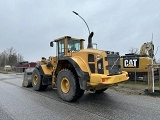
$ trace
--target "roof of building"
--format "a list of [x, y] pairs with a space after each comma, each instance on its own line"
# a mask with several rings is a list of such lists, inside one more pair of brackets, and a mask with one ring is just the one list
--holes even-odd
[[18, 68], [22, 67], [26, 68], [31, 67], [35, 67], [37, 63], [35, 62], [21, 62], [19, 63], [14, 67]]

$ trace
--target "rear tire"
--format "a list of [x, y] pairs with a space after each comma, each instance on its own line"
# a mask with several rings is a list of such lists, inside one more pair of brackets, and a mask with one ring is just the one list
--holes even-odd
[[79, 81], [78, 80], [76, 76], [77, 75], [72, 74], [74, 73], [72, 72], [68, 69], [62, 69], [58, 74], [56, 84], [57, 86], [57, 90], [59, 95], [64, 101], [68, 101], [69, 102], [75, 101], [82, 97], [84, 93], [84, 90], [80, 89]]
[[32, 75], [32, 85], [34, 90], [37, 91], [43, 91], [47, 89], [48, 85], [42, 85], [42, 79], [38, 69], [36, 68], [35, 68]]

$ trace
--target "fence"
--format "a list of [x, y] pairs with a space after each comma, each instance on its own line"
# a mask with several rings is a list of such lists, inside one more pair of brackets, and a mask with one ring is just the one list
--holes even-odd
[[160, 64], [151, 64], [153, 65], [148, 65], [148, 69], [149, 67], [148, 72], [148, 91], [150, 92], [154, 92], [155, 90], [155, 81], [154, 70], [157, 69], [158, 75], [158, 80], [159, 78], [158, 84], [159, 82], [158, 86], [159, 84], [159, 91], [160, 89]]
[[[139, 81], [148, 82], [148, 72], [138, 72], [134, 71], [136, 72], [128, 72], [130, 82], [131, 81]], [[156, 82], [160, 80], [159, 73], [158, 74], [158, 69], [155, 69], [154, 72], [154, 79]]]

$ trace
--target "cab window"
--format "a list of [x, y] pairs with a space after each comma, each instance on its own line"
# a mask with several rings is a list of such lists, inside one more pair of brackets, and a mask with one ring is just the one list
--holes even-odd
[[69, 51], [79, 51], [81, 48], [81, 41], [77, 40], [75, 40], [69, 39], [68, 42], [68, 47]]

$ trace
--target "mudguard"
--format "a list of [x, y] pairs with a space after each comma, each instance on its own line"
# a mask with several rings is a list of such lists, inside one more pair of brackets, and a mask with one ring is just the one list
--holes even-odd
[[48, 85], [52, 84], [52, 73], [53, 69], [50, 67], [45, 66], [47, 65], [39, 65], [41, 66], [37, 66], [38, 71], [39, 69], [40, 74], [42, 77], [42, 85]]
[[83, 60], [83, 59], [77, 56], [76, 57], [72, 57], [72, 58], [69, 57], [63, 58], [58, 61], [58, 65], [56, 70], [55, 73], [58, 73], [60, 69], [62, 64], [60, 63], [64, 63], [62, 62], [66, 61], [72, 64], [78, 76], [79, 80], [80, 88], [84, 90], [87, 90], [87, 82], [89, 82], [90, 78], [89, 76], [90, 72], [89, 68], [88, 67], [84, 61]]

